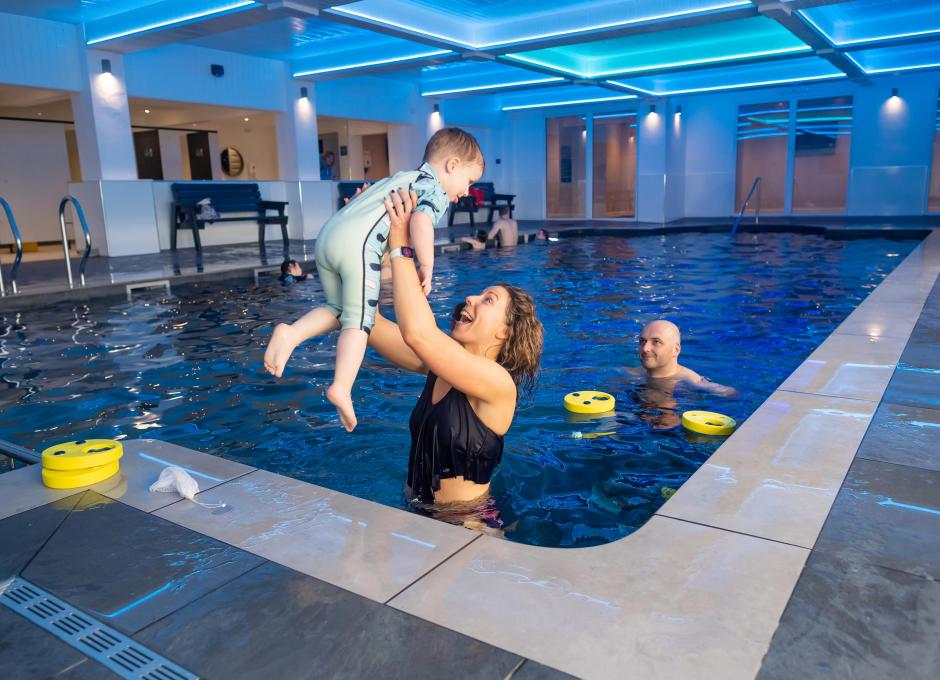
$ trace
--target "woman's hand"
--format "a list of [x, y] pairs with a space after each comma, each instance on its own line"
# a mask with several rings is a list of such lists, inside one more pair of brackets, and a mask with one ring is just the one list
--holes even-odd
[[399, 247], [410, 246], [410, 237], [409, 224], [412, 213], [417, 202], [417, 196], [413, 189], [406, 192], [403, 188], [392, 192], [385, 200], [385, 207], [390, 219], [389, 248], [393, 250]]

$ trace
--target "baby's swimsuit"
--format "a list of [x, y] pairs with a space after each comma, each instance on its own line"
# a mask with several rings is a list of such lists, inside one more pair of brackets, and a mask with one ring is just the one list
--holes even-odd
[[381, 259], [388, 246], [387, 242], [390, 225], [384, 202], [392, 190], [413, 188], [419, 199], [414, 212], [423, 212], [431, 218], [432, 224], [437, 224], [448, 208], [449, 200], [429, 163], [424, 163], [417, 170], [401, 172], [377, 182], [351, 201], [327, 221], [317, 238], [315, 248], [316, 264], [327, 301], [326, 306], [331, 309], [340, 321], [342, 329], [354, 328], [370, 332], [373, 325], [379, 298]]
[[434, 503], [434, 491], [440, 490], [440, 480], [462, 476], [466, 481], [487, 485], [502, 456], [504, 437], [496, 434], [484, 424], [473, 410], [465, 394], [453, 387], [435, 404], [431, 401], [437, 377], [429, 372], [425, 387], [410, 417], [411, 443], [407, 484], [407, 492], [411, 500], [421, 503]]

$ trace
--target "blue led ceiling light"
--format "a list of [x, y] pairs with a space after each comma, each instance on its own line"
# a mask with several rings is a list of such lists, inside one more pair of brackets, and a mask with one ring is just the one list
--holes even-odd
[[419, 53], [362, 62], [343, 64], [299, 71], [293, 74], [294, 77], [298, 77], [331, 73], [343, 71], [355, 70], [375, 66], [414, 61], [433, 57], [454, 54], [448, 50], [432, 50]]
[[799, 15], [834, 46], [848, 47], [909, 38], [923, 37], [940, 34], [940, 3], [933, 0], [856, 0], [849, 2], [836, 3], [798, 11]]
[[556, 107], [581, 104], [598, 103], [631, 99], [636, 99], [637, 95], [616, 95], [612, 96], [556, 101], [547, 101], [528, 104], [512, 105], [500, 107], [502, 111], [509, 111], [540, 108]]
[[935, 68], [940, 68], [940, 43], [936, 42], [922, 43], [865, 49], [844, 54], [852, 61], [865, 73], [870, 75], [884, 73]]
[[622, 80], [607, 80], [608, 84], [631, 89], [653, 96], [661, 96], [741, 89], [832, 79], [846, 77], [844, 73], [825, 60], [815, 57], [806, 57], [785, 61], [711, 68], [679, 73], [660, 74]]
[[805, 52], [812, 49], [775, 21], [764, 17], [752, 17], [710, 25], [703, 25], [504, 55], [508, 58], [577, 77], [593, 78], [680, 68], [689, 66], [721, 63]]
[[[362, 0], [351, 4], [333, 7], [326, 12], [353, 17], [378, 25], [397, 28], [473, 49], [484, 49], [544, 39], [576, 35], [632, 25], [652, 23], [682, 17], [708, 14], [753, 6], [749, 0], [670, 0], [664, 9], [661, 1], [651, 12], [650, 3], [626, 2], [619, 0], [597, 0], [575, 3], [565, 0], [516, 0], [504, 2], [479, 2], [475, 0], [452, 0], [446, 3], [435, 0]], [[401, 19], [420, 14], [421, 21]], [[544, 30], [532, 31], [532, 25], [544, 26]]]
[[436, 96], [449, 94], [477, 92], [498, 89], [507, 89], [524, 86], [538, 84], [545, 84], [564, 81], [564, 77], [542, 77], [516, 81], [464, 87], [440, 90], [422, 91], [422, 96]]
[[[168, 27], [180, 25], [262, 6], [262, 3], [255, 0], [218, 0], [200, 3], [206, 6], [193, 12], [191, 0], [171, 2], [168, 7], [163, 4], [158, 6], [152, 5], [142, 8], [138, 11], [130, 11], [104, 18], [96, 22], [86, 25], [86, 45], [93, 45], [128, 37]], [[156, 16], [157, 9], [164, 16]]]

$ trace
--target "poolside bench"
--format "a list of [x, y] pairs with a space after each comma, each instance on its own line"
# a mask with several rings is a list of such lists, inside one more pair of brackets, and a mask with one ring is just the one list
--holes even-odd
[[484, 209], [488, 210], [486, 224], [491, 226], [493, 214], [503, 207], [507, 207], [509, 211], [509, 218], [513, 215], [515, 194], [508, 194], [496, 193], [492, 182], [478, 182], [470, 186], [471, 191], [479, 190], [473, 193], [483, 197], [481, 202], [473, 195], [463, 197], [451, 208], [447, 226], [452, 226], [457, 212], [465, 212], [469, 214], [471, 230], [475, 228], [474, 216], [477, 210]]
[[[171, 250], [177, 250], [177, 232], [181, 229], [191, 229], [196, 250], [201, 251], [200, 231], [207, 223], [243, 221], [256, 221], [258, 225], [258, 236], [259, 246], [264, 247], [265, 227], [272, 224], [280, 226], [285, 252], [289, 246], [287, 227], [288, 218], [284, 211], [288, 202], [262, 200], [258, 184], [234, 182], [212, 183], [174, 183], [171, 187], [174, 199], [171, 216]], [[218, 216], [207, 219], [200, 217], [198, 203], [208, 197]], [[268, 215], [269, 211], [275, 211], [277, 215]]]

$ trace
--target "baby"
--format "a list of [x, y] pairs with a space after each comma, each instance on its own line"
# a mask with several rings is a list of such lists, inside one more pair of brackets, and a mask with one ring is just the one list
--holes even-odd
[[327, 390], [327, 397], [336, 407], [346, 431], [353, 431], [357, 421], [351, 398], [351, 389], [361, 365], [378, 306], [383, 255], [388, 251], [387, 242], [390, 225], [384, 202], [391, 192], [411, 186], [417, 194], [418, 201], [409, 223], [413, 254], [408, 248], [391, 255], [416, 256], [419, 263], [419, 276], [425, 295], [430, 293], [433, 268], [434, 227], [447, 210], [448, 205], [467, 195], [470, 186], [481, 177], [485, 161], [476, 139], [465, 131], [455, 128], [443, 128], [433, 135], [426, 146], [423, 163], [417, 170], [400, 172], [371, 186], [328, 220], [316, 240], [315, 253], [317, 269], [327, 300], [326, 305], [312, 310], [292, 324], [277, 324], [264, 356], [265, 369], [279, 378], [293, 350], [306, 339], [340, 328], [334, 380]]

